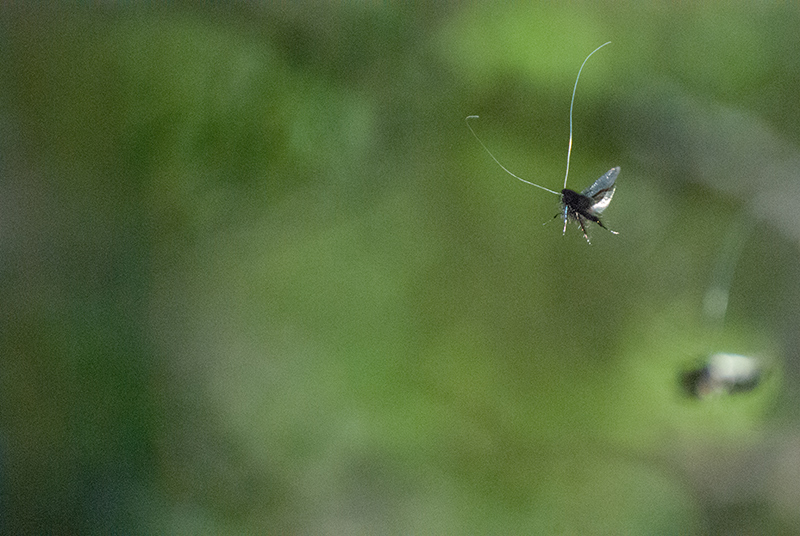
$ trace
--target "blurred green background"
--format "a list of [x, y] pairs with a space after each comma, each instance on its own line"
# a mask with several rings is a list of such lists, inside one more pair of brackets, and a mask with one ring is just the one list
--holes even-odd
[[[787, 3], [592, 3], [237, 3], [160, 7], [93, 3], [76, 7], [4, 5], [0, 13], [0, 532], [18, 534], [245, 534], [772, 534], [800, 532], [799, 305], [800, 180], [800, 10]], [[591, 247], [574, 225], [561, 235], [557, 198], [506, 176], [469, 133], [463, 118], [480, 114], [473, 127], [506, 167], [529, 180], [559, 190], [566, 158], [569, 101], [576, 72], [589, 51], [611, 39], [586, 65], [576, 94], [570, 187], [581, 190], [614, 165], [623, 168], [605, 222], [619, 237], [593, 226]], [[680, 393], [678, 375], [714, 351], [756, 355], [767, 369], [763, 383], [750, 392], [695, 401]], [[733, 271], [725, 324], [703, 317], [703, 296]]]

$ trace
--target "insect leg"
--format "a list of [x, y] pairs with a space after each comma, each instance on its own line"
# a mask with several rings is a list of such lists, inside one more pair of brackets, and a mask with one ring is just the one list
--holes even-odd
[[601, 222], [599, 218], [594, 221], [599, 225], [599, 226], [607, 230], [613, 234], [618, 235], [619, 233], [615, 231], [614, 231], [607, 227]]
[[588, 234], [586, 230], [583, 217], [579, 214], [577, 216], [577, 220], [580, 226], [587, 243], [591, 244]]

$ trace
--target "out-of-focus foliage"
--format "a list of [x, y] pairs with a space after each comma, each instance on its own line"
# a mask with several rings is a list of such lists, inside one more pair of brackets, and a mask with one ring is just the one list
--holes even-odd
[[[792, 103], [800, 90], [800, 12], [789, 6], [597, 4], [427, 6], [267, 3], [201, 7], [1, 7], [0, 12], [0, 419], [0, 531], [10, 533], [549, 533], [580, 534], [792, 533], [800, 529], [800, 436], [798, 428], [798, 280], [800, 112]], [[585, 55], [608, 39], [614, 42], [588, 61], [577, 91], [570, 187], [581, 190], [613, 165], [622, 166], [615, 197], [603, 219], [619, 237], [593, 226], [591, 247], [572, 226], [563, 237], [553, 218], [558, 199], [506, 176], [470, 135], [463, 118], [477, 113], [476, 131], [505, 166], [529, 180], [558, 191], [565, 163], [572, 82]], [[756, 356], [765, 367], [762, 383], [751, 391], [696, 400], [681, 392], [680, 373], [718, 351]], [[725, 321], [704, 314], [703, 297], [716, 286], [730, 293]], [[742, 245], [728, 256], [725, 243]]]

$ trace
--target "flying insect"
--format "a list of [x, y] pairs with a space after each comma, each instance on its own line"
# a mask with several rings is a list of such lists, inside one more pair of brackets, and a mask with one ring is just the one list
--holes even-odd
[[580, 227], [587, 242], [591, 244], [586, 227], [587, 222], [593, 222], [615, 235], [619, 233], [605, 226], [600, 219], [600, 216], [610, 203], [614, 194], [616, 186], [615, 182], [621, 167], [614, 167], [599, 178], [591, 185], [579, 193], [567, 188], [567, 183], [572, 145], [573, 131], [572, 123], [574, 102], [578, 81], [584, 65], [593, 54], [611, 42], [606, 42], [590, 53], [584, 60], [578, 72], [574, 87], [570, 106], [569, 123], [569, 139], [566, 170], [563, 188], [560, 193], [522, 178], [513, 173], [501, 164], [477, 135], [468, 122], [472, 119], [478, 119], [477, 114], [466, 117], [467, 126], [481, 145], [496, 163], [511, 176], [525, 183], [559, 196], [563, 209], [553, 217], [562, 217], [564, 224], [562, 234], [566, 232], [567, 223], [571, 220], [576, 222]]

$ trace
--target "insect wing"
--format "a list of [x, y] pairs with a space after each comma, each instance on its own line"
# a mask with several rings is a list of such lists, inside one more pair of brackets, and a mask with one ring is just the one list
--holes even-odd
[[611, 201], [616, 188], [615, 181], [620, 171], [620, 167], [616, 167], [611, 169], [595, 181], [592, 185], [588, 187], [581, 193], [585, 196], [591, 198], [593, 202], [591, 209], [594, 214], [599, 215], [607, 208]]

